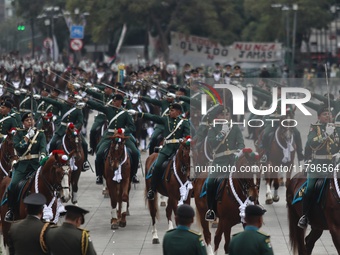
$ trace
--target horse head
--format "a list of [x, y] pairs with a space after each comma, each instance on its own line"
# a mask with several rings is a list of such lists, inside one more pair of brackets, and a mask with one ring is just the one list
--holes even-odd
[[[3, 169], [7, 172], [8, 171], [10, 170], [12, 166], [12, 162], [19, 158], [17, 156], [14, 148], [13, 137], [16, 133], [16, 128], [12, 128], [7, 132], [8, 134], [4, 139], [3, 143], [2, 143], [0, 151], [1, 159], [1, 165]], [[7, 175], [6, 173], [4, 174]]]
[[50, 192], [55, 193], [60, 197], [63, 202], [68, 202], [71, 197], [70, 190], [70, 172], [69, 159], [73, 156], [74, 150], [69, 154], [65, 154], [64, 150], [53, 150], [49, 157], [47, 157], [41, 162], [42, 166], [40, 174], [44, 181], [43, 183], [46, 185]]
[[258, 200], [259, 196], [260, 178], [261, 173], [260, 168], [260, 157], [257, 153], [253, 152], [251, 148], [243, 148], [241, 152], [237, 154], [236, 161], [236, 170], [235, 177], [238, 178], [240, 184], [242, 188], [242, 191], [246, 197], [250, 200], [254, 202]]
[[181, 172], [189, 178], [190, 176], [190, 145], [192, 140], [190, 136], [186, 136], [184, 139], [180, 139], [180, 145], [176, 156], [178, 157], [176, 160], [178, 163], [180, 167]]
[[82, 147], [81, 136], [80, 132], [75, 126], [72, 122], [71, 122], [67, 124], [67, 128], [65, 132], [65, 136], [64, 136], [66, 139], [63, 138], [63, 146], [66, 153], [68, 153], [72, 150], [74, 150], [75, 158], [80, 158], [82, 157], [81, 153], [82, 151]]
[[120, 128], [113, 136], [109, 137], [111, 139], [111, 143], [110, 145], [108, 158], [111, 169], [116, 170], [120, 167], [119, 166], [124, 160], [126, 156], [125, 141], [130, 138], [129, 137], [124, 135]]
[[41, 117], [42, 119], [42, 128], [44, 131], [46, 138], [47, 142], [50, 141], [53, 135], [54, 131], [53, 114], [52, 112], [47, 112], [49, 113], [43, 113]]

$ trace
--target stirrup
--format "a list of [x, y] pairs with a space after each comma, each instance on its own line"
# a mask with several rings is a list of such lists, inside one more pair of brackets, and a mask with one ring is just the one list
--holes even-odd
[[206, 212], [205, 219], [207, 221], [214, 221], [216, 220], [216, 216], [214, 211], [210, 209]]
[[85, 172], [89, 170], [90, 168], [90, 166], [88, 162], [86, 160], [83, 164], [83, 172]]
[[7, 222], [13, 222], [14, 220], [14, 214], [12, 209], [10, 209], [6, 212], [5, 217], [5, 219], [3, 219]]
[[298, 227], [303, 228], [301, 229], [306, 229], [308, 225], [308, 219], [306, 215], [304, 215], [299, 219], [298, 223]]
[[101, 176], [97, 176], [96, 180], [96, 184], [100, 185], [103, 184], [103, 177]]
[[136, 175], [135, 175], [133, 176], [132, 177], [132, 181], [131, 179], [132, 183], [140, 183], [140, 182]]
[[147, 199], [150, 200], [154, 200], [155, 192], [154, 191], [150, 189], [147, 194]]
[[265, 154], [261, 157], [260, 162], [262, 163], [266, 163], [267, 161], [267, 155]]

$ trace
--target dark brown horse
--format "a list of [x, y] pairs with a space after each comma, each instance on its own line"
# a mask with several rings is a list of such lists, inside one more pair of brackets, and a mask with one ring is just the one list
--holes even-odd
[[128, 137], [118, 133], [109, 138], [112, 140], [109, 149], [108, 156], [106, 157], [104, 171], [104, 177], [106, 181], [107, 188], [109, 193], [111, 205], [111, 229], [116, 229], [119, 227], [126, 227], [126, 218], [129, 199], [130, 183], [130, 178], [131, 164], [130, 159], [125, 142]]
[[[166, 217], [167, 215], [169, 229], [173, 229], [172, 216], [172, 212], [176, 213], [178, 204], [186, 203], [190, 203], [190, 199], [192, 190], [192, 185], [190, 179], [190, 143], [191, 139], [188, 137], [179, 143], [180, 145], [174, 157], [170, 159], [164, 173], [164, 179], [157, 185], [157, 192], [168, 197], [168, 203], [166, 209]], [[156, 226], [156, 218], [158, 209], [157, 194], [155, 194], [155, 200], [148, 200], [148, 205], [152, 221], [152, 226], [153, 244], [159, 243]], [[147, 159], [145, 164], [146, 176], [150, 174], [149, 172], [158, 155], [157, 153], [152, 153]], [[151, 178], [146, 180], [145, 193], [149, 190], [151, 183]]]
[[[59, 215], [57, 208], [59, 206], [58, 201], [59, 197], [63, 202], [67, 202], [70, 198], [69, 175], [70, 171], [69, 160], [69, 156], [62, 151], [53, 151], [44, 164], [35, 172], [31, 174], [22, 188], [18, 199], [19, 203], [17, 209], [14, 214], [16, 220], [22, 219], [26, 217], [25, 204], [24, 206], [23, 200], [26, 196], [32, 193], [42, 193], [46, 198], [47, 202], [43, 218], [57, 223]], [[2, 229], [4, 241], [4, 245], [7, 246], [8, 240], [8, 232], [10, 227], [10, 223], [2, 221]], [[6, 176], [1, 184], [0, 195], [3, 197], [11, 179]], [[8, 209], [5, 196], [1, 206], [1, 218], [3, 219]], [[50, 212], [47, 215], [46, 212]]]
[[41, 119], [42, 123], [42, 127], [41, 127], [44, 131], [44, 133], [46, 137], [46, 142], [49, 143], [52, 138], [53, 135], [55, 131], [55, 125], [53, 121], [53, 116], [52, 112], [50, 112], [42, 114]]
[[14, 135], [16, 131], [15, 129], [11, 129], [11, 130], [8, 134], [4, 139], [1, 145], [0, 154], [0, 180], [9, 175], [8, 174], [12, 167], [12, 162], [18, 158], [18, 157], [15, 152], [14, 148], [13, 139], [13, 135]]
[[[302, 193], [301, 187], [306, 181], [306, 177], [301, 173], [297, 173], [287, 184], [287, 192], [286, 190], [289, 224], [289, 233], [290, 243], [294, 254], [304, 255], [311, 254], [315, 244], [322, 234], [324, 230], [329, 230], [335, 247], [339, 255], [340, 253], [340, 217], [339, 219], [340, 211], [340, 201], [339, 180], [336, 174], [327, 180], [328, 182], [323, 191], [323, 195], [321, 197], [320, 202], [315, 202], [310, 209], [309, 219], [309, 223], [311, 226], [311, 231], [305, 238], [305, 230], [298, 227], [298, 223], [299, 219], [302, 215], [302, 203], [301, 199]], [[314, 201], [319, 200], [316, 195]]]
[[[240, 214], [244, 215], [245, 206], [252, 203], [258, 203], [260, 179], [259, 163], [260, 157], [249, 148], [244, 148], [236, 163], [235, 170], [230, 175], [228, 179], [222, 180], [218, 193], [218, 198], [216, 210], [217, 216], [219, 218], [218, 225], [215, 235], [214, 242], [215, 247], [213, 251], [217, 251], [221, 240], [222, 234], [224, 234], [225, 242], [224, 250], [227, 254], [230, 238], [231, 228], [235, 225], [241, 222]], [[205, 215], [208, 209], [207, 204], [206, 197], [202, 188], [205, 184], [208, 173], [203, 171], [195, 180], [194, 185], [195, 204], [198, 212], [197, 217], [203, 229], [203, 234], [205, 241], [207, 244], [207, 251], [211, 254], [213, 253], [211, 245], [211, 235], [208, 222], [205, 219]], [[247, 172], [241, 172], [245, 170]]]
[[71, 185], [72, 197], [71, 202], [76, 205], [78, 201], [78, 183], [81, 173], [83, 169], [84, 157], [84, 153], [82, 145], [82, 136], [79, 130], [75, 127], [73, 123], [68, 123], [67, 128], [65, 134], [62, 138], [61, 144], [58, 149], [64, 150], [68, 155], [72, 151], [74, 151], [74, 156], [70, 159], [71, 175]]

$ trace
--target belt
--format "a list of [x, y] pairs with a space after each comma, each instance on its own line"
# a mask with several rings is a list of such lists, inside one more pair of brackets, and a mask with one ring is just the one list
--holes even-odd
[[200, 122], [199, 125], [202, 125], [209, 126], [209, 123], [207, 122]]
[[19, 160], [17, 161], [28, 160], [36, 158], [39, 158], [39, 154], [26, 154], [28, 155], [19, 157]]
[[172, 139], [170, 140], [164, 140], [164, 144], [173, 144], [181, 142], [178, 140], [180, 139]]
[[237, 151], [235, 150], [228, 150], [215, 154], [213, 154], [214, 159], [219, 157], [232, 155], [233, 154]]
[[66, 126], [68, 125], [68, 123], [62, 122], [61, 121], [61, 125]]
[[325, 159], [332, 160], [333, 156], [334, 155], [313, 155], [312, 158], [315, 159]]
[[116, 129], [109, 129], [106, 131], [113, 133], [114, 133], [118, 130]]
[[21, 109], [18, 111], [23, 112], [29, 112], [30, 114], [31, 110], [29, 109]]

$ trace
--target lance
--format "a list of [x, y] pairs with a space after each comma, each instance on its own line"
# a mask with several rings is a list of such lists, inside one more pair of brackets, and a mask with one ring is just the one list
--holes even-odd
[[329, 95], [330, 91], [329, 88], [328, 75], [327, 64], [324, 64], [325, 70], [326, 82], [327, 88], [327, 92], [328, 108], [329, 114], [331, 114], [330, 99], [330, 93]]

